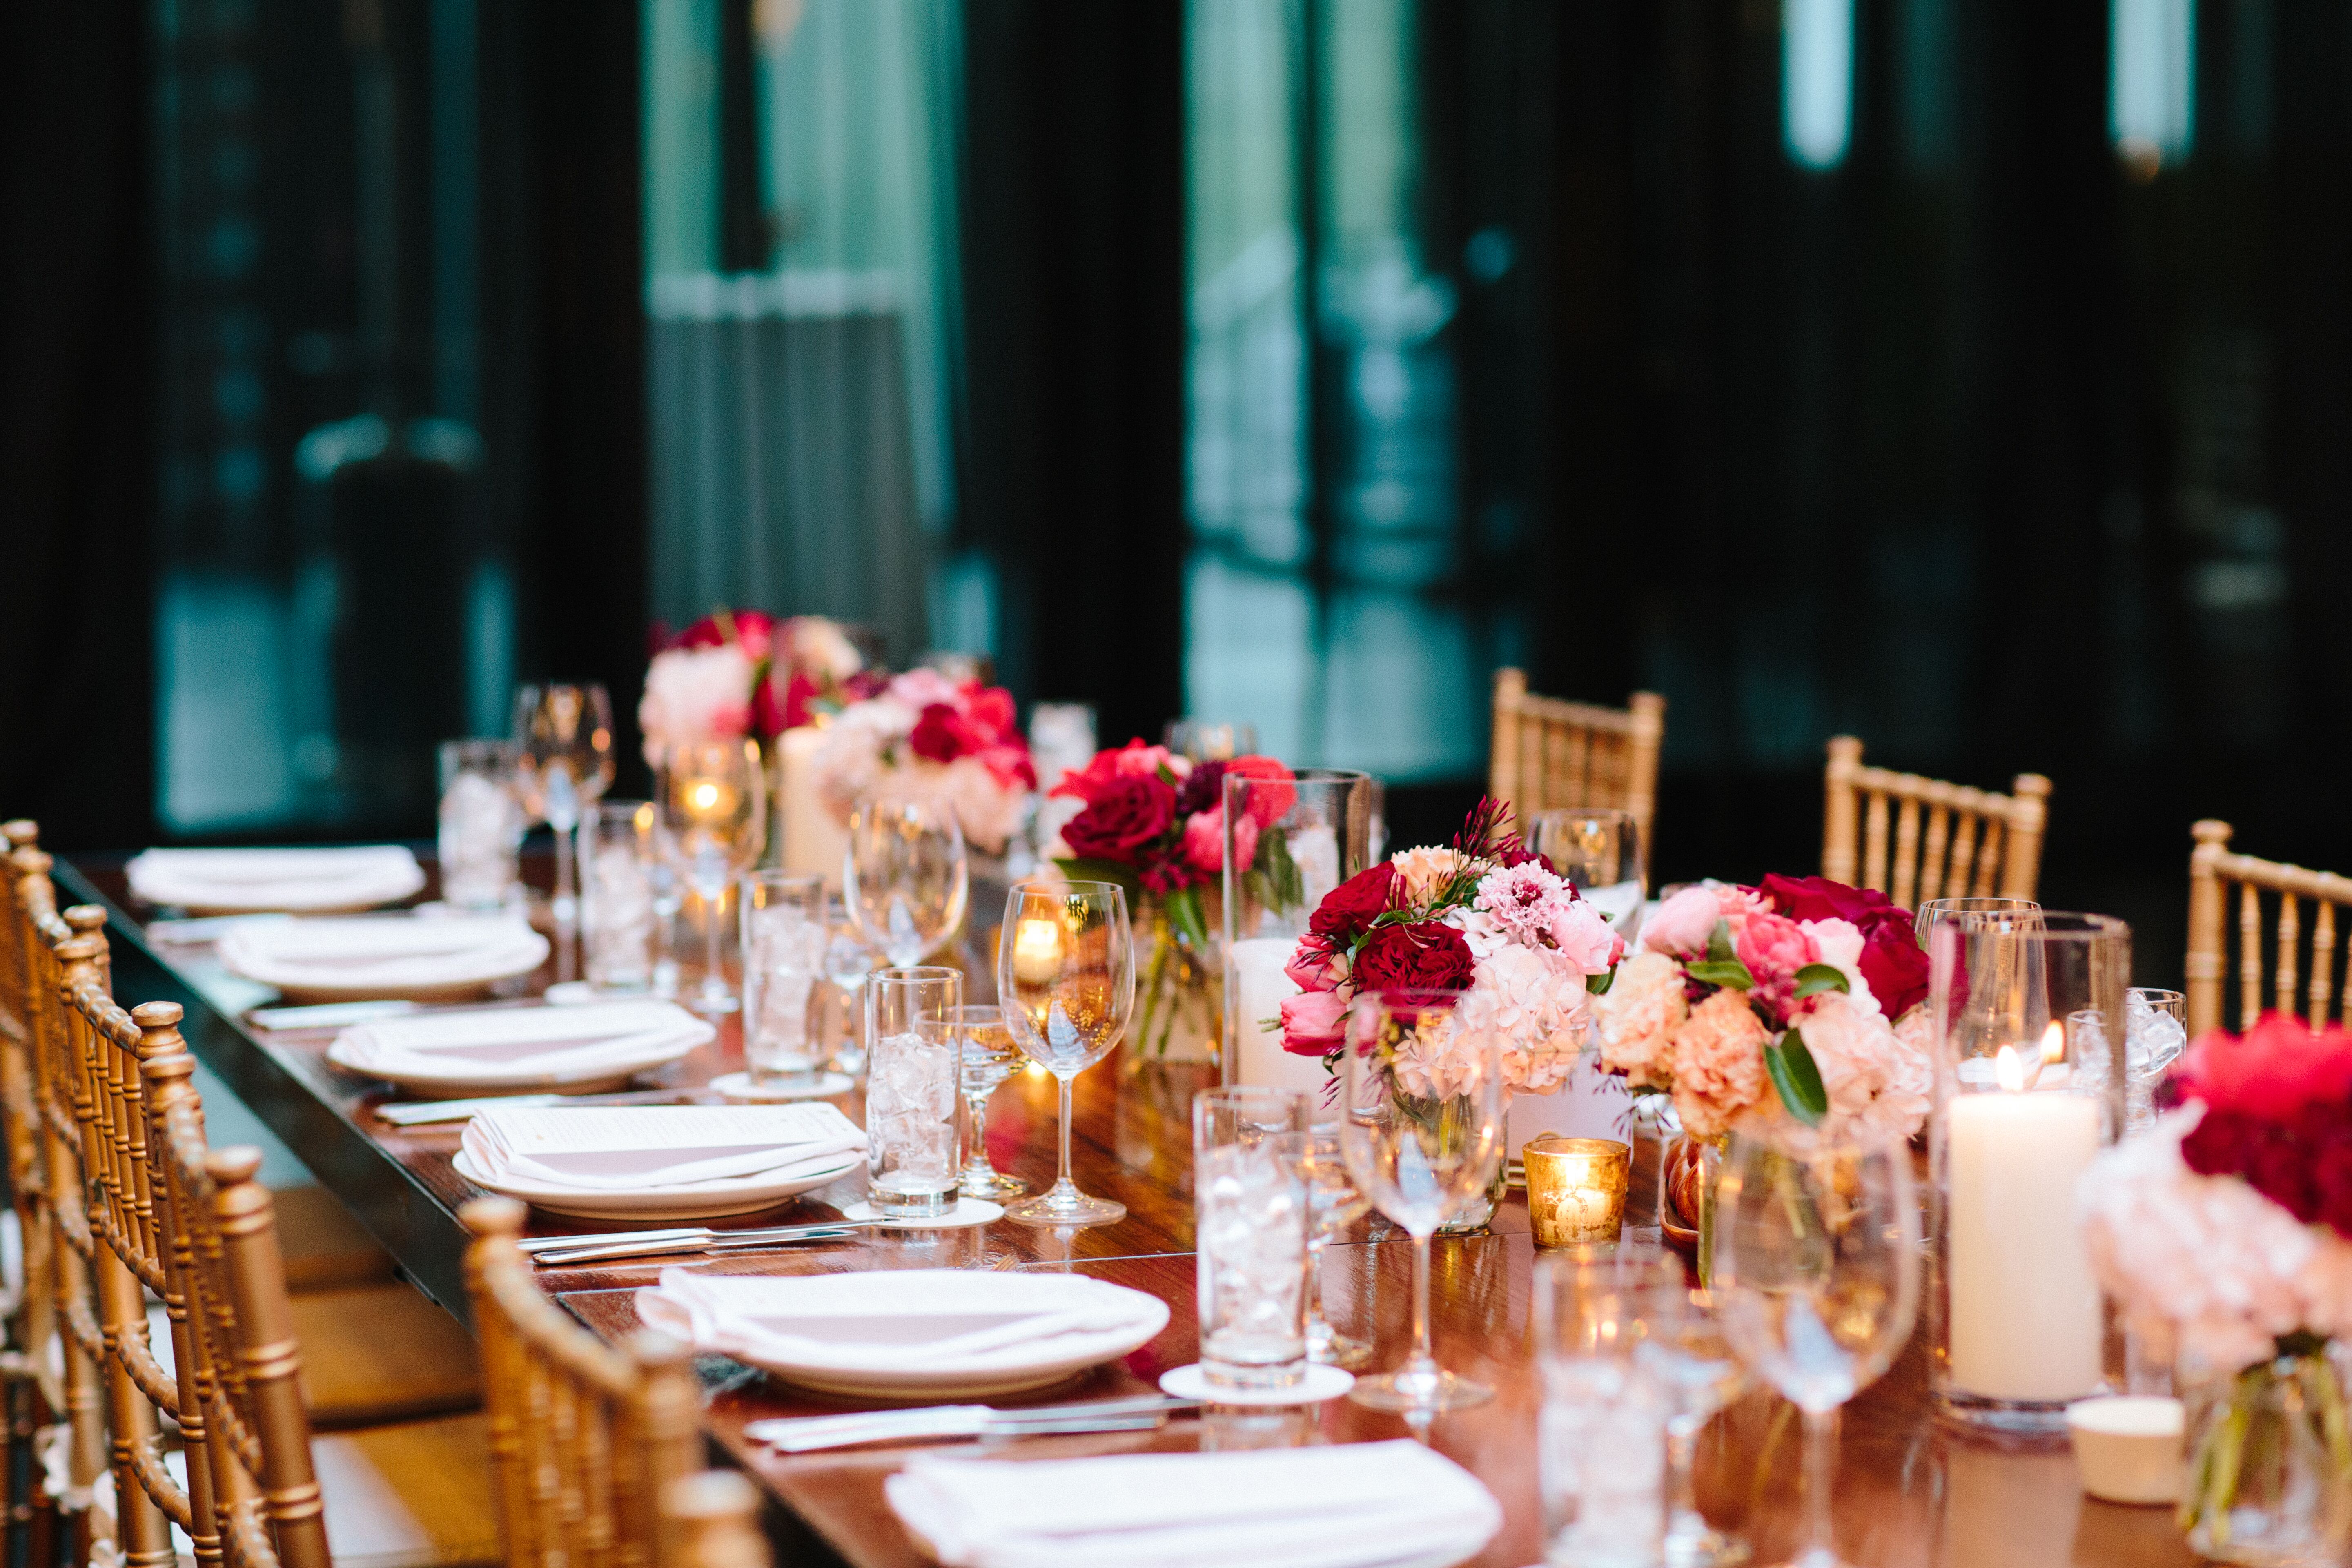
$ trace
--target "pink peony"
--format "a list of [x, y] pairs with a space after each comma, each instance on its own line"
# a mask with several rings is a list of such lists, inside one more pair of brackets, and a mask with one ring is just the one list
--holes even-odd
[[1656, 913], [1651, 916], [1641, 932], [1643, 945], [1655, 952], [1684, 956], [1704, 955], [1721, 912], [1715, 893], [1710, 888], [1696, 885], [1685, 887], [1663, 901]]
[[1284, 999], [1281, 1007], [1284, 1048], [1286, 1052], [1319, 1058], [1341, 1047], [1350, 1002], [1333, 990], [1311, 990]]
[[[1190, 864], [1200, 872], [1213, 875], [1223, 871], [1223, 808], [1194, 813], [1184, 824], [1183, 852]], [[1244, 868], [1254, 861], [1259, 830], [1255, 819], [1245, 814], [1237, 825], [1234, 837], [1237, 859]]]
[[1819, 960], [1819, 950], [1797, 921], [1774, 914], [1759, 912], [1748, 915], [1737, 935], [1736, 952], [1753, 978], [1755, 984], [1747, 995], [1774, 1019], [1785, 1019], [1795, 990], [1797, 970]]
[[1740, 993], [1727, 988], [1715, 992], [1696, 1006], [1673, 1037], [1671, 1058], [1675, 1109], [1685, 1129], [1699, 1136], [1715, 1136], [1728, 1131], [1739, 1116], [1761, 1099], [1767, 1084], [1762, 1051], [1770, 1036]]
[[1662, 952], [1638, 952], [1619, 967], [1610, 989], [1591, 1003], [1601, 1063], [1610, 1071], [1621, 1073], [1635, 1087], [1671, 1088], [1671, 1039], [1689, 1016], [1681, 965]]

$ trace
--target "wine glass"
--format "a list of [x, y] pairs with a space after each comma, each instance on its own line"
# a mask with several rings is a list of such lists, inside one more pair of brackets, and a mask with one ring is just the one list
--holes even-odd
[[998, 988], [1004, 1020], [1022, 1051], [1054, 1073], [1059, 1083], [1059, 1176], [1050, 1191], [1007, 1207], [1006, 1216], [1029, 1225], [1076, 1226], [1113, 1223], [1126, 1215], [1125, 1205], [1080, 1194], [1071, 1175], [1072, 1085], [1075, 1075], [1106, 1057], [1120, 1039], [1132, 1014], [1136, 986], [1133, 936], [1124, 891], [1110, 882], [1033, 880], [1017, 883], [1009, 890], [999, 945]]
[[1645, 873], [1639, 826], [1631, 813], [1616, 809], [1572, 808], [1544, 811], [1533, 816], [1526, 847], [1545, 858], [1559, 876], [1570, 881], [1616, 933], [1630, 944], [1638, 933], [1644, 912]]
[[988, 1100], [1013, 1071], [1022, 1057], [998, 1005], [965, 1005], [960, 1008], [949, 1020], [961, 1044], [961, 1087], [966, 1104], [969, 1123], [965, 1161], [961, 1175], [961, 1190], [965, 1195], [992, 1199], [1025, 1193], [1026, 1183], [993, 1169], [983, 1141]]
[[1370, 1357], [1371, 1347], [1368, 1342], [1341, 1334], [1324, 1316], [1321, 1300], [1320, 1261], [1322, 1253], [1372, 1206], [1349, 1173], [1339, 1131], [1321, 1130], [1281, 1135], [1285, 1149], [1297, 1165], [1307, 1184], [1309, 1225], [1306, 1298], [1306, 1336], [1308, 1360], [1345, 1367], [1358, 1366]]
[[1717, 1184], [1711, 1251], [1713, 1295], [1727, 1341], [1748, 1371], [1777, 1389], [1802, 1412], [1806, 1432], [1807, 1546], [1791, 1562], [1791, 1568], [1841, 1568], [1833, 1545], [1830, 1498], [1841, 1407], [1885, 1372], [1912, 1333], [1919, 1299], [1920, 1222], [1907, 1147], [1898, 1141], [1822, 1142], [1806, 1151], [1734, 1135]]
[[604, 686], [594, 683], [554, 683], [520, 687], [515, 700], [516, 795], [527, 812], [553, 829], [557, 859], [556, 887], [551, 908], [559, 938], [559, 967], [568, 979], [572, 960], [569, 939], [577, 923], [572, 837], [589, 804], [601, 797], [614, 777], [616, 767], [610, 702]]
[[1375, 1408], [1425, 1414], [1473, 1405], [1492, 1397], [1493, 1390], [1439, 1368], [1432, 1352], [1429, 1319], [1430, 1237], [1457, 1207], [1483, 1194], [1500, 1165], [1504, 1135], [1500, 1042], [1490, 995], [1467, 990], [1395, 990], [1359, 994], [1349, 1013], [1343, 1058], [1341, 1139], [1346, 1163], [1360, 1189], [1413, 1239], [1413, 1349], [1402, 1369], [1357, 1381], [1349, 1397]]
[[1668, 1413], [1665, 1424], [1666, 1510], [1664, 1558], [1669, 1568], [1731, 1568], [1748, 1560], [1749, 1546], [1743, 1539], [1714, 1530], [1696, 1507], [1692, 1468], [1697, 1438], [1706, 1423], [1741, 1393], [1746, 1379], [1706, 1291], [1688, 1289], [1679, 1282], [1647, 1286], [1637, 1292], [1637, 1362], [1667, 1395]]
[[951, 814], [918, 802], [887, 802], [870, 796], [856, 802], [849, 823], [844, 868], [844, 900], [858, 930], [897, 966], [919, 964], [953, 937], [962, 921], [968, 895], [967, 856], [961, 831]]
[[734, 879], [757, 862], [764, 844], [766, 812], [764, 776], [756, 745], [748, 740], [678, 743], [667, 748], [659, 798], [667, 849], [681, 876], [703, 904], [706, 945], [704, 979], [693, 1009], [708, 1016], [735, 1011], [739, 1004], [726, 984], [720, 957], [719, 904]]

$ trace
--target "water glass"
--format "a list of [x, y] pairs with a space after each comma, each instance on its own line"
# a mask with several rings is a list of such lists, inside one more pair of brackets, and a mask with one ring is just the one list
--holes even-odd
[[810, 1040], [809, 1016], [814, 985], [823, 973], [828, 940], [826, 897], [821, 877], [779, 870], [760, 870], [745, 876], [740, 883], [740, 922], [744, 1054], [752, 1087], [765, 1089], [807, 1084], [822, 1066], [822, 1054]]
[[871, 1061], [866, 1102], [870, 1203], [879, 1215], [927, 1218], [953, 1209], [960, 1178], [957, 1106], [961, 1074], [961, 1038], [954, 1021], [961, 1005], [961, 973], [950, 968], [925, 966], [886, 969], [869, 978], [866, 993]]
[[1353, 1369], [1369, 1359], [1372, 1348], [1369, 1342], [1341, 1334], [1327, 1319], [1321, 1307], [1320, 1256], [1330, 1244], [1344, 1237], [1355, 1222], [1370, 1212], [1371, 1205], [1348, 1172], [1339, 1132], [1327, 1129], [1282, 1135], [1282, 1141], [1307, 1183], [1309, 1219], [1306, 1301], [1307, 1353], [1309, 1361]]
[[1665, 1530], [1664, 1557], [1668, 1568], [1729, 1568], [1748, 1559], [1748, 1542], [1713, 1529], [1696, 1507], [1693, 1468], [1697, 1438], [1708, 1421], [1740, 1394], [1746, 1379], [1705, 1291], [1688, 1289], [1679, 1279], [1641, 1289], [1636, 1357], [1665, 1400]]
[[580, 913], [586, 982], [594, 989], [606, 992], [644, 992], [651, 989], [656, 921], [654, 880], [658, 861], [654, 837], [654, 809], [649, 802], [603, 801], [590, 807], [581, 823], [582, 879]]
[[966, 848], [954, 814], [919, 802], [886, 800], [869, 795], [855, 804], [849, 824], [844, 869], [844, 901], [862, 934], [898, 966], [919, 964], [952, 939], [962, 922], [970, 886]]
[[884, 954], [860, 934], [839, 898], [829, 898], [827, 908], [831, 935], [824, 955], [824, 976], [842, 1002], [842, 1034], [830, 1057], [836, 1069], [856, 1078], [864, 1072], [866, 1065], [865, 987], [870, 975], [889, 963]]
[[517, 751], [514, 742], [492, 738], [444, 742], [439, 750], [440, 784], [437, 854], [443, 900], [452, 906], [470, 911], [503, 908], [517, 883], [518, 852], [526, 824], [523, 810], [512, 793]]
[[1192, 1112], [1196, 1215], [1197, 1300], [1202, 1377], [1210, 1390], [1261, 1391], [1295, 1386], [1303, 1377], [1307, 1363], [1304, 1308], [1309, 1232], [1309, 1200], [1295, 1149], [1282, 1136], [1306, 1132], [1308, 1100], [1297, 1092], [1264, 1087], [1237, 1086], [1203, 1090], [1194, 1097]]
[[962, 1006], [953, 1020], [961, 1044], [961, 1084], [968, 1114], [965, 1159], [959, 1187], [965, 1195], [991, 1199], [1017, 1194], [1026, 1191], [1026, 1183], [992, 1168], [985, 1143], [987, 1101], [1020, 1063], [1023, 1058], [997, 1005]]
[[1526, 847], [1547, 858], [1556, 872], [1571, 882], [1618, 934], [1630, 943], [1638, 934], [1644, 910], [1645, 870], [1639, 826], [1632, 813], [1615, 809], [1573, 808], [1538, 812], [1528, 825]]
[[1530, 1314], [1543, 1395], [1538, 1419], [1538, 1457], [1549, 1563], [1563, 1568], [1635, 1568], [1660, 1561], [1665, 1525], [1664, 1487], [1667, 1408], [1664, 1392], [1639, 1358], [1641, 1311], [1647, 1276], [1642, 1268], [1622, 1267], [1612, 1248], [1580, 1247], [1537, 1258]]
[[756, 744], [747, 741], [677, 743], [665, 752], [659, 809], [662, 847], [703, 908], [706, 960], [701, 987], [692, 1005], [696, 1011], [712, 1016], [735, 1011], [739, 1004], [728, 987], [721, 962], [720, 905], [735, 878], [757, 864], [765, 842], [766, 811], [765, 773]]

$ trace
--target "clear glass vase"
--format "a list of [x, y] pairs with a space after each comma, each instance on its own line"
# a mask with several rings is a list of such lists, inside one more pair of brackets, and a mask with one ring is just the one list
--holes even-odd
[[1475, 1234], [1486, 1228], [1507, 1194], [1507, 1173], [1499, 1161], [1496, 1172], [1480, 1196], [1455, 1209], [1446, 1221], [1439, 1226], [1434, 1234], [1442, 1236], [1456, 1236]]
[[1215, 889], [1202, 889], [1199, 897], [1208, 908], [1209, 929], [1204, 931], [1181, 931], [1160, 901], [1154, 900], [1136, 922], [1139, 976], [1133, 1056], [1139, 1059], [1217, 1062], [1223, 1028], [1224, 979]]
[[2186, 1377], [2184, 1396], [2189, 1458], [2179, 1516], [2191, 1550], [2214, 1561], [2271, 1568], [2329, 1568], [2343, 1562], [2352, 1537], [2352, 1421], [2348, 1421], [2342, 1359], [2324, 1338], [2298, 1333], [2280, 1339], [2276, 1358], [2229, 1373]]

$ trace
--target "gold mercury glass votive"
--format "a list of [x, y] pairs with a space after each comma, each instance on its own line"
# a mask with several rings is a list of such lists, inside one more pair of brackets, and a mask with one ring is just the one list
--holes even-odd
[[1620, 1239], [1630, 1182], [1632, 1146], [1622, 1142], [1547, 1133], [1529, 1142], [1522, 1151], [1528, 1209], [1535, 1243], [1541, 1249], [1595, 1243], [1613, 1243]]

